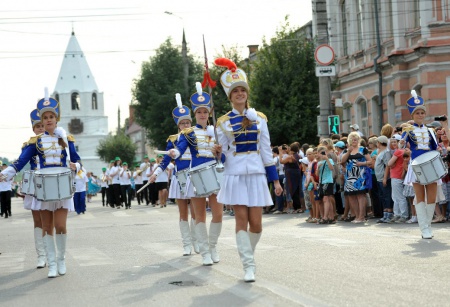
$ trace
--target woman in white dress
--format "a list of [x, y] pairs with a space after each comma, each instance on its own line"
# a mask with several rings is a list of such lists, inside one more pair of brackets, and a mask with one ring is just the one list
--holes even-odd
[[221, 76], [220, 80], [227, 96], [231, 102], [233, 110], [218, 119], [217, 124], [217, 129], [219, 144], [215, 146], [215, 151], [219, 153], [223, 150], [226, 157], [224, 177], [222, 186], [218, 196], [218, 201], [223, 204], [232, 205], [235, 212], [237, 248], [245, 271], [244, 279], [247, 283], [255, 281], [255, 269], [254, 252], [262, 231], [262, 207], [274, 205], [266, 182], [273, 181], [276, 195], [281, 195], [282, 188], [279, 182], [277, 170], [273, 161], [266, 115], [249, 108], [248, 100], [249, 88], [245, 72], [237, 67], [230, 59], [215, 59], [215, 65], [224, 66], [228, 68]]
[[[81, 168], [80, 159], [75, 149], [74, 140], [71, 135], [67, 136], [65, 130], [56, 126], [60, 118], [59, 104], [54, 98], [49, 98], [46, 92], [46, 97], [42, 99], [37, 103], [37, 107], [40, 117], [45, 129], [45, 133], [31, 138], [18, 159], [1, 173], [9, 178], [13, 176], [18, 172], [29, 162], [32, 157], [39, 155], [39, 160], [40, 168], [67, 167], [74, 171], [78, 172]], [[66, 274], [65, 256], [67, 235], [67, 230], [66, 226], [68, 211], [74, 211], [74, 205], [72, 197], [64, 200], [52, 201], [40, 201], [40, 214], [42, 222], [43, 238], [47, 259], [49, 271], [48, 276], [50, 278]], [[55, 239], [53, 235], [55, 227], [56, 232]], [[70, 156], [70, 160], [68, 160], [68, 152]]]

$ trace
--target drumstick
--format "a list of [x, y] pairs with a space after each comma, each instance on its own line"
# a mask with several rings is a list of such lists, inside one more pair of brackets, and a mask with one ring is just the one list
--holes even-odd
[[169, 155], [169, 151], [154, 150], [156, 151], [153, 151], [157, 154]]
[[149, 180], [143, 187], [136, 192], [137, 194], [143, 191], [147, 186], [151, 184], [151, 183]]

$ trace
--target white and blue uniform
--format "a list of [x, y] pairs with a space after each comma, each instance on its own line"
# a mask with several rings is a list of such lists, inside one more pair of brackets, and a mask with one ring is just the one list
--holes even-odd
[[[178, 180], [175, 174], [179, 171], [182, 171], [189, 168], [191, 163], [191, 155], [190, 150], [188, 147], [183, 154], [175, 161], [175, 170], [172, 177], [171, 183], [169, 189], [169, 198], [178, 199], [188, 199], [191, 197], [186, 197], [186, 195], [182, 194], [180, 189]], [[165, 155], [163, 159], [156, 170], [155, 169], [155, 174], [159, 177], [160, 174], [164, 172], [169, 165], [172, 159], [169, 155]], [[178, 143], [180, 138], [180, 134], [170, 135], [167, 141], [166, 151], [177, 148]]]
[[[58, 143], [58, 137], [52, 136], [46, 132], [37, 136], [31, 137], [27, 144], [23, 149], [21, 154], [18, 159], [14, 162], [6, 169], [2, 173], [10, 178], [22, 169], [33, 157], [38, 156], [38, 160], [36, 162], [40, 169], [55, 167], [68, 167], [66, 150], [61, 147]], [[40, 208], [34, 207], [33, 210], [46, 210], [55, 211], [56, 209], [63, 208], [73, 211], [74, 209], [73, 198], [63, 200], [47, 202], [40, 202]], [[73, 136], [69, 135], [67, 144], [69, 149], [71, 162], [76, 163], [78, 171], [81, 167], [80, 162], [80, 158], [75, 149]]]
[[[436, 150], [438, 146], [436, 137], [433, 130], [423, 125], [420, 126], [414, 123], [412, 126], [412, 129], [403, 129], [407, 131], [402, 132], [402, 137], [406, 142], [410, 144], [411, 156], [411, 161], [408, 167], [408, 170], [404, 180], [404, 184], [411, 185], [414, 183], [418, 183], [414, 172], [411, 166], [412, 161], [421, 155], [432, 150]], [[441, 182], [439, 179], [439, 183]]]
[[[215, 157], [211, 151], [215, 142], [215, 138], [207, 134], [207, 129], [198, 124], [194, 127], [184, 129], [180, 134], [175, 150], [176, 155], [175, 156], [177, 160], [183, 157], [189, 148], [191, 155], [191, 160], [190, 167], [192, 168], [215, 161]], [[186, 197], [190, 198], [195, 196], [194, 188], [188, 177], [186, 184]], [[221, 158], [222, 164], [225, 160], [225, 156], [223, 153]]]
[[220, 192], [218, 194], [218, 202], [229, 205], [244, 205], [250, 207], [260, 207], [274, 205], [266, 182], [271, 181], [278, 180], [278, 174], [273, 159], [266, 116], [259, 112], [256, 121], [253, 121], [251, 127], [243, 128], [242, 125], [245, 115], [240, 113], [235, 108], [217, 120], [217, 130], [219, 142], [226, 157], [224, 177]]

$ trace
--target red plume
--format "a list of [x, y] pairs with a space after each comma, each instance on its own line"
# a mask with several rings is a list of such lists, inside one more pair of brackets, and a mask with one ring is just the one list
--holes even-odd
[[218, 58], [214, 60], [215, 65], [220, 66], [226, 67], [233, 72], [235, 72], [237, 68], [236, 64], [234, 62], [227, 58]]
[[215, 88], [216, 86], [216, 82], [212, 80], [208, 71], [205, 71], [203, 80], [201, 84], [203, 88], [207, 87], [208, 84], [211, 88]]

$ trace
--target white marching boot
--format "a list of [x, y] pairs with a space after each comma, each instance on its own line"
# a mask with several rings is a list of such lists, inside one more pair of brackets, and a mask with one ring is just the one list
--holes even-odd
[[179, 224], [182, 240], [183, 246], [183, 256], [186, 256], [191, 255], [192, 251], [191, 240], [191, 232], [189, 226], [189, 222], [185, 221], [180, 221]]
[[57, 261], [58, 271], [59, 275], [65, 275], [66, 273], [65, 257], [66, 245], [67, 235], [65, 234], [56, 234], [55, 237], [56, 244], [57, 250]]
[[37, 258], [37, 268], [44, 268], [46, 265], [46, 256], [44, 242], [43, 243], [42, 229], [40, 228], [34, 228], [34, 234], [35, 246], [38, 257]]
[[209, 248], [212, 260], [214, 263], [218, 263], [220, 260], [220, 258], [218, 253], [216, 247], [221, 231], [222, 227], [222, 223], [212, 223], [211, 221], [210, 225], [209, 234]]
[[46, 252], [48, 267], [49, 270], [48, 275], [49, 278], [53, 278], [57, 276], [57, 269], [56, 258], [55, 243], [53, 238], [54, 237], [47, 234], [43, 237], [43, 240]]
[[255, 252], [255, 250], [256, 246], [260, 239], [262, 233], [253, 233], [249, 231], [248, 233], [250, 240], [253, 252]]
[[191, 239], [194, 250], [195, 253], [199, 254], [200, 252], [199, 246], [197, 241], [195, 227], [195, 219], [191, 219], [190, 226], [191, 235]]
[[415, 205], [415, 207], [419, 226], [422, 236], [423, 239], [431, 239], [432, 235], [429, 229], [428, 225], [428, 221], [427, 210], [425, 207], [426, 206], [424, 202], [421, 202]]
[[203, 261], [203, 265], [206, 266], [211, 266], [213, 263], [210, 252], [209, 248], [207, 231], [206, 224], [202, 222], [201, 222], [195, 225], [195, 227], [197, 240], [199, 245], [200, 253], [202, 255]]
[[431, 203], [426, 205], [427, 219], [428, 228], [430, 233], [431, 237], [433, 237], [433, 234], [431, 226], [432, 222], [431, 224], [434, 214], [436, 205], [435, 203]]
[[251, 243], [249, 235], [246, 231], [240, 230], [236, 235], [236, 240], [238, 252], [245, 272], [244, 279], [245, 282], [255, 282], [255, 269], [254, 254]]

